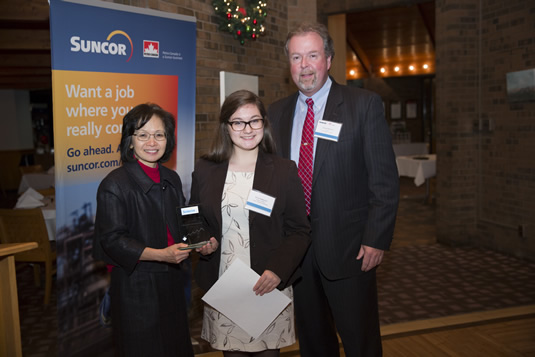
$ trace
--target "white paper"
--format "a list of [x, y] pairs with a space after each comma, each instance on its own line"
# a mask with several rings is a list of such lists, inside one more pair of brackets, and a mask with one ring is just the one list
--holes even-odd
[[406, 117], [409, 118], [417, 118], [417, 103], [408, 101], [406, 104]]
[[30, 186], [21, 196], [21, 197], [30, 196], [38, 200], [42, 200], [44, 197], [44, 196], [32, 188]]
[[392, 102], [391, 105], [391, 119], [400, 119], [401, 117], [401, 106], [400, 102]]
[[248, 90], [258, 95], [258, 76], [235, 73], [230, 72], [220, 71], [220, 105], [222, 105], [227, 96], [234, 92], [238, 90]]
[[222, 313], [255, 339], [266, 329], [292, 300], [277, 289], [269, 293], [262, 296], [258, 296], [253, 292], [253, 288], [260, 276], [240, 260], [240, 259], [236, 259], [232, 264], [206, 294], [201, 299]]
[[41, 200], [45, 197], [30, 187], [19, 197], [15, 206], [15, 208], [34, 208], [43, 206], [45, 205]]

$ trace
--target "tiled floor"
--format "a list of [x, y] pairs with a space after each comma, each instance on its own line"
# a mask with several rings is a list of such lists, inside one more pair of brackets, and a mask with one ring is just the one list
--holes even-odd
[[[402, 195], [392, 248], [385, 256], [384, 262], [378, 271], [380, 317], [382, 326], [409, 321], [461, 314], [469, 312], [490, 310], [525, 305], [535, 304], [535, 264], [523, 261], [487, 250], [474, 248], [448, 247], [436, 244], [436, 232], [434, 223], [435, 207], [424, 203], [425, 187], [414, 187], [411, 180], [402, 178]], [[18, 280], [23, 351], [25, 357], [56, 356], [57, 330], [55, 302], [56, 294], [52, 295], [53, 301], [47, 309], [42, 308], [42, 289], [34, 288], [32, 271], [28, 268], [20, 268], [17, 275]], [[211, 351], [209, 346], [199, 338], [201, 321], [197, 318], [191, 321], [192, 337], [200, 343], [194, 346], [196, 353]]]

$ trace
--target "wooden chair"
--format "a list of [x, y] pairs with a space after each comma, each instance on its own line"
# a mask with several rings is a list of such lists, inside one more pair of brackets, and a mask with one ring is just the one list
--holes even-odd
[[44, 172], [42, 165], [38, 164], [34, 165], [24, 166], [19, 166], [19, 168], [21, 175], [22, 175], [30, 173], [37, 173]]
[[52, 188], [42, 189], [35, 190], [37, 191], [37, 192], [46, 197], [51, 196], [55, 196], [55, 189], [53, 186]]
[[427, 198], [426, 203], [429, 204], [436, 202], [436, 177], [428, 178], [429, 182], [425, 184], [429, 185], [427, 188]]
[[51, 292], [53, 275], [56, 273], [56, 252], [52, 250], [44, 218], [39, 207], [34, 209], [0, 209], [0, 243], [7, 243], [38, 242], [38, 248], [25, 252], [19, 253], [15, 255], [15, 261], [20, 262], [39, 263], [34, 265], [34, 274], [36, 285], [40, 286], [40, 263], [43, 263], [45, 267], [45, 285], [44, 306], [49, 304]]

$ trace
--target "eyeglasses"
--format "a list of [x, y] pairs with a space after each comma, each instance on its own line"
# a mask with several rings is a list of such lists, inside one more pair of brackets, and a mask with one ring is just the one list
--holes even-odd
[[140, 132], [132, 134], [137, 137], [139, 141], [147, 141], [149, 140], [152, 135], [156, 141], [162, 141], [166, 140], [166, 134], [163, 132], [155, 132], [154, 134], [150, 134], [147, 132], [142, 131]]
[[243, 121], [229, 121], [228, 123], [234, 131], [242, 131], [247, 127], [245, 126], [249, 125], [251, 129], [256, 130], [258, 129], [262, 129], [264, 125], [264, 119], [254, 119], [252, 120], [247, 122]]

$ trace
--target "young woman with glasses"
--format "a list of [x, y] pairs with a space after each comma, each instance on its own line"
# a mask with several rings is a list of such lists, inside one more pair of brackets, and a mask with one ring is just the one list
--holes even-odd
[[[292, 299], [292, 284], [299, 275], [298, 267], [310, 243], [310, 227], [305, 211], [304, 194], [295, 164], [291, 161], [274, 155], [275, 147], [264, 105], [253, 92], [242, 90], [233, 93], [227, 97], [221, 108], [218, 130], [210, 152], [197, 161], [192, 177], [191, 203], [199, 204], [208, 228], [219, 244], [200, 248], [201, 256], [195, 271], [196, 282], [203, 289], [208, 290], [229, 267], [235, 261], [239, 259], [253, 269], [260, 277], [252, 289], [258, 295], [265, 295], [277, 288]], [[293, 326], [293, 304], [289, 304], [259, 337], [252, 339], [248, 333], [211, 306], [205, 304], [202, 334], [202, 338], [208, 341], [213, 348], [223, 351], [224, 357], [253, 356], [271, 357], [279, 355], [279, 349], [295, 343], [295, 332]], [[244, 207], [253, 189], [257, 195], [275, 203], [262, 206], [263, 213]]]

